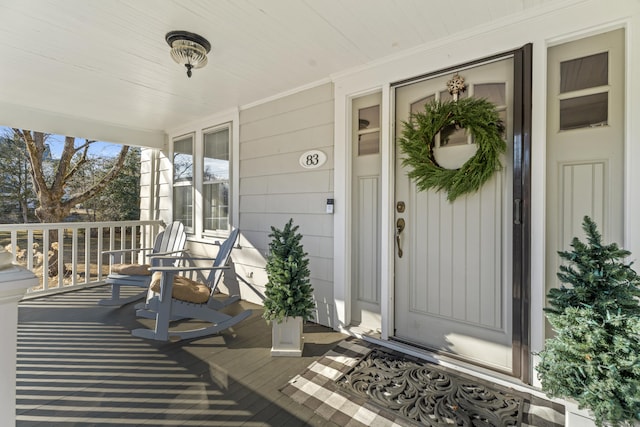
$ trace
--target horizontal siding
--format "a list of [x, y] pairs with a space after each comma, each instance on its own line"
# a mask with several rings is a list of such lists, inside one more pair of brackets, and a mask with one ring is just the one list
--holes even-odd
[[277, 115], [281, 115], [302, 109], [314, 104], [319, 103], [333, 102], [333, 86], [330, 84], [323, 84], [273, 101], [248, 109], [242, 111], [241, 122], [247, 124], [263, 121]]
[[286, 135], [290, 133], [332, 123], [333, 121], [333, 102], [329, 101], [319, 104], [311, 105], [306, 108], [288, 113], [270, 117], [271, 118], [242, 125], [243, 117], [241, 112], [241, 140], [250, 141], [282, 135]]
[[293, 193], [298, 194], [302, 194], [326, 192], [333, 192], [333, 169], [328, 169], [324, 170], [302, 171], [287, 174], [271, 171], [269, 175], [249, 177], [240, 179], [241, 196], [246, 195], [289, 194]]
[[[281, 228], [292, 217], [303, 237], [302, 243], [309, 256], [311, 277], [317, 309], [316, 322], [333, 327], [333, 216], [326, 213], [326, 200], [333, 197], [333, 111], [332, 84], [327, 84], [242, 111], [240, 115], [240, 186], [239, 227], [242, 233], [242, 249], [235, 252], [233, 257], [237, 273], [243, 276], [240, 285], [242, 297], [253, 302], [261, 302], [268, 276], [264, 270], [272, 225]], [[303, 169], [298, 162], [301, 155], [311, 149], [322, 150], [327, 156], [327, 161], [320, 169]]]
[[[265, 267], [272, 225], [281, 228], [291, 217], [303, 235], [302, 244], [309, 255], [311, 276], [317, 310], [315, 316], [316, 322], [333, 327], [333, 216], [326, 213], [326, 200], [333, 197], [334, 154], [333, 133], [333, 88], [330, 83], [240, 111], [239, 180], [239, 224], [233, 224], [241, 229], [240, 246], [232, 251], [233, 269], [226, 274], [219, 290], [233, 294], [240, 293], [243, 299], [262, 305], [267, 278]], [[142, 180], [141, 206], [144, 214], [150, 215], [149, 207], [152, 202], [159, 218], [169, 222], [172, 218], [171, 193], [171, 164], [166, 152], [161, 151], [159, 162], [151, 162], [151, 150], [145, 150], [141, 164]], [[316, 169], [306, 169], [299, 165], [299, 157], [305, 152], [313, 149], [322, 150], [327, 156], [327, 163]], [[188, 248], [193, 255], [216, 256], [218, 245], [189, 240]]]
[[267, 196], [263, 194], [251, 194], [245, 195], [240, 198], [240, 210], [244, 213], [286, 213], [292, 211], [299, 213], [316, 214], [325, 214], [326, 206], [326, 199], [331, 197], [333, 193], [328, 192], [326, 193], [294, 194], [275, 194]]
[[153, 154], [153, 149], [141, 149], [140, 164], [140, 200], [139, 204], [140, 210], [140, 219], [145, 220], [152, 219], [153, 213], [149, 205], [152, 203], [152, 182], [153, 176], [151, 172], [152, 170], [152, 163], [151, 159]]
[[[307, 150], [303, 149], [299, 151], [288, 153], [278, 153], [257, 158], [248, 159], [240, 161], [240, 169], [246, 172], [242, 174], [244, 178], [255, 177], [261, 177], [273, 175], [279, 176], [300, 173], [302, 169], [304, 175], [309, 176], [313, 176], [311, 172], [302, 168], [299, 163], [300, 156]], [[333, 148], [319, 147], [325, 149], [321, 150], [327, 155], [327, 160], [325, 164], [313, 170], [313, 174], [322, 171], [333, 172]]]
[[333, 151], [333, 123], [329, 123], [311, 128], [303, 129], [290, 132], [269, 137], [265, 137], [249, 141], [244, 141], [240, 147], [240, 156], [244, 161], [271, 156], [275, 154], [293, 152], [298, 153], [313, 149], [325, 149]]
[[286, 213], [273, 214], [265, 213], [240, 213], [241, 230], [243, 233], [251, 231], [262, 231], [268, 234], [271, 232], [271, 225], [281, 229], [290, 218], [294, 218], [294, 224], [300, 226], [299, 231], [303, 236], [302, 242], [304, 244], [306, 236], [320, 238], [332, 238], [333, 228], [333, 223], [332, 216], [326, 214], [320, 215], [309, 215], [290, 212]]

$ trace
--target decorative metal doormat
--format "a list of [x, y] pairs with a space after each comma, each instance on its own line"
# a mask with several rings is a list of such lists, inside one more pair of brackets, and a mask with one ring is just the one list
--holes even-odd
[[522, 422], [524, 397], [513, 391], [493, 384], [486, 384], [478, 379], [455, 373], [434, 364], [391, 351], [375, 348], [364, 356], [352, 369], [337, 379], [336, 384], [347, 392], [368, 400], [378, 406], [393, 411], [415, 423], [430, 426], [520, 426]]
[[[349, 388], [342, 385], [347, 379], [347, 375], [355, 376], [356, 368], [374, 350], [389, 353], [389, 350], [372, 343], [352, 337], [348, 337], [326, 353], [323, 357], [313, 362], [301, 373], [288, 381], [280, 391], [294, 401], [309, 408], [332, 424], [344, 427], [403, 427], [420, 425], [421, 422], [402, 416], [399, 412], [375, 403], [368, 395], [349, 391]], [[565, 423], [565, 409], [563, 405], [528, 393], [511, 393], [511, 390], [501, 390], [492, 385], [488, 387], [524, 398], [521, 427], [563, 427]], [[448, 427], [465, 425], [452, 420]], [[418, 363], [425, 363], [405, 356], [406, 360]], [[437, 366], [438, 370], [442, 369], [445, 373], [451, 373], [451, 370]], [[479, 380], [473, 379], [471, 384], [477, 384]], [[489, 424], [478, 423], [474, 425], [488, 426]]]

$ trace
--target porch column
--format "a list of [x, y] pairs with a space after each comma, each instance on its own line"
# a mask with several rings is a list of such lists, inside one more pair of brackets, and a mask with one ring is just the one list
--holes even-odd
[[11, 254], [0, 249], [0, 326], [0, 341], [5, 346], [0, 353], [0, 425], [6, 426], [15, 425], [16, 419], [16, 370], [18, 303], [25, 293], [27, 289], [38, 284], [38, 280], [33, 273], [19, 266], [10, 263]]

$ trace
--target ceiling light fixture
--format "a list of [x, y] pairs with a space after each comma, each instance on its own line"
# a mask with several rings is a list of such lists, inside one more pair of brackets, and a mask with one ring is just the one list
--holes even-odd
[[192, 69], [203, 68], [207, 63], [207, 54], [211, 49], [211, 45], [206, 39], [199, 35], [185, 31], [171, 31], [164, 37], [171, 48], [170, 52], [172, 57], [175, 62], [186, 67], [188, 77], [192, 77]]

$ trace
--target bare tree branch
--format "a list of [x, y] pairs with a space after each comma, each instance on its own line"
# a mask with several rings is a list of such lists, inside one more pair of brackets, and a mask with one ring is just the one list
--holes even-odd
[[115, 178], [122, 168], [129, 148], [129, 146], [123, 145], [118, 155], [114, 164], [107, 174], [91, 187], [82, 193], [81, 194], [72, 196], [67, 202], [70, 206], [74, 206], [94, 197], [102, 191], [107, 185], [110, 182]]
[[89, 148], [94, 141], [86, 139], [80, 146], [76, 147], [74, 137], [66, 136], [64, 141], [63, 150], [50, 186], [48, 186], [44, 170], [43, 155], [45, 151], [45, 141], [48, 134], [22, 129], [13, 129], [14, 134], [25, 143], [31, 168], [30, 172], [34, 185], [35, 192], [39, 202], [35, 212], [41, 222], [60, 222], [68, 215], [74, 206], [96, 196], [117, 176], [123, 166], [129, 147], [123, 145], [112, 168], [96, 183], [88, 189], [65, 200], [71, 179], [89, 161], [88, 154]]
[[79, 170], [81, 166], [87, 162], [87, 158], [88, 150], [91, 144], [96, 141], [89, 142], [89, 140], [85, 140], [85, 143], [78, 147], [74, 149], [74, 154], [77, 154], [81, 150], [83, 151], [82, 154], [64, 178], [65, 182], [68, 182], [75, 174]]
[[42, 138], [38, 137], [37, 132], [35, 138], [30, 130], [22, 130], [13, 128], [13, 131], [16, 136], [25, 143], [27, 150], [30, 166], [30, 172], [34, 185], [34, 189], [37, 196], [40, 199], [42, 193], [47, 187], [42, 166], [42, 161], [44, 150], [44, 134]]

